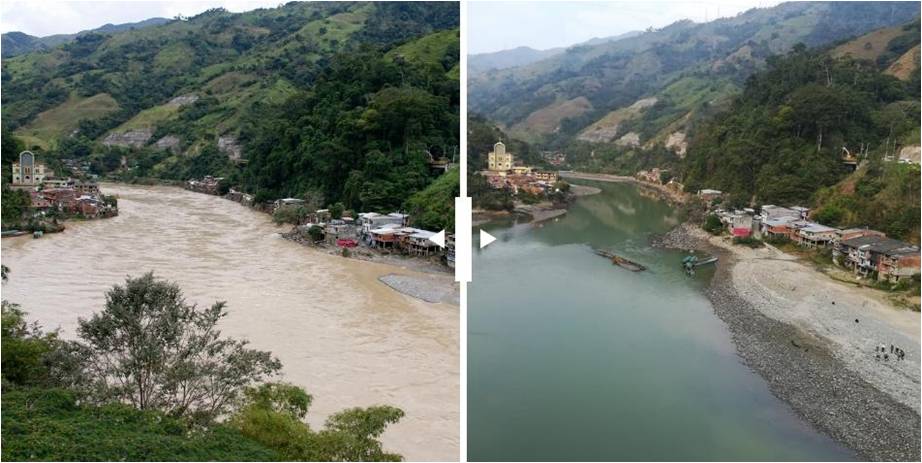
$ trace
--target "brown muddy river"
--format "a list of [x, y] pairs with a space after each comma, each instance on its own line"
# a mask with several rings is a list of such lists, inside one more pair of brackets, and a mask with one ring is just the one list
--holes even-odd
[[77, 320], [103, 308], [105, 290], [125, 279], [152, 270], [156, 275], [180, 283], [188, 300], [203, 306], [226, 299], [228, 315], [221, 324], [225, 334], [250, 340], [254, 347], [272, 351], [284, 364], [282, 379], [302, 386], [315, 397], [308, 419], [317, 428], [329, 414], [348, 407], [387, 404], [402, 408], [407, 415], [383, 436], [386, 449], [402, 454], [407, 460], [457, 460], [459, 449], [459, 309], [451, 305], [426, 303], [393, 291], [376, 279], [383, 274], [408, 272], [391, 266], [326, 255], [280, 238], [279, 233], [288, 229], [274, 226], [268, 216], [220, 198], [169, 187], [103, 185], [103, 191], [119, 195], [120, 216], [106, 220], [70, 223], [66, 231], [35, 240], [28, 236], [2, 239], [2, 262], [11, 269], [10, 280], [3, 285], [3, 299], [18, 303], [47, 329], [60, 328], [65, 337], [74, 337]]

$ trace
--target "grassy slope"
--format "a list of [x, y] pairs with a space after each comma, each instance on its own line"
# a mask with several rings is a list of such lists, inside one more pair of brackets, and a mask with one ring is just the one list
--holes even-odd
[[103, 93], [88, 97], [81, 97], [73, 94], [62, 104], [41, 113], [29, 124], [14, 132], [25, 139], [35, 141], [42, 146], [47, 146], [54, 139], [68, 134], [78, 127], [78, 123], [82, 119], [102, 117], [119, 109], [118, 103], [108, 94]]
[[[459, 29], [445, 31], [440, 31], [402, 45], [388, 52], [386, 56], [392, 59], [399, 56], [408, 61], [441, 68], [440, 60], [452, 49], [459, 49], [460, 35]], [[445, 73], [452, 79], [460, 79], [460, 66], [456, 64]]]
[[158, 123], [166, 121], [174, 117], [179, 112], [179, 107], [175, 105], [163, 104], [146, 109], [140, 112], [132, 118], [110, 132], [119, 133], [134, 129], [154, 128]]
[[917, 45], [905, 53], [888, 67], [885, 73], [903, 80], [908, 80], [912, 72], [920, 67], [920, 46]]
[[835, 57], [840, 57], [849, 55], [856, 59], [875, 61], [882, 53], [886, 51], [886, 46], [891, 40], [904, 33], [901, 27], [891, 27], [873, 31], [842, 44], [833, 49], [830, 54]]
[[565, 118], [577, 117], [593, 109], [591, 102], [584, 97], [578, 97], [571, 99], [562, 101], [558, 101], [531, 113], [527, 119], [522, 123], [518, 124], [510, 130], [521, 135], [527, 139], [529, 134], [545, 134], [554, 132]]

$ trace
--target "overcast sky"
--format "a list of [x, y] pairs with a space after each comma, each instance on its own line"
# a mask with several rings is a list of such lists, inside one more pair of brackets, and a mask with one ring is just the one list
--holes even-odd
[[192, 16], [211, 8], [222, 7], [230, 11], [238, 12], [267, 7], [275, 7], [286, 2], [282, 0], [201, 0], [179, 1], [117, 1], [13, 0], [3, 0], [0, 4], [0, 32], [20, 31], [37, 36], [44, 36], [65, 33], [74, 33], [84, 30], [96, 28], [108, 23], [116, 24], [139, 21], [154, 17], [172, 18], [179, 14], [186, 16]]
[[524, 2], [508, 1], [504, 2], [472, 1], [468, 3], [468, 53], [474, 54], [527, 46], [537, 49], [545, 49], [575, 44], [597, 37], [605, 37], [650, 27], [659, 28], [683, 19], [703, 22], [721, 17], [730, 17], [754, 7], [771, 7], [781, 2], [769, 0], [706, 0], [702, 1], [670, 2], [663, 1], [629, 2], [556, 1], [550, 2], [536, 1]]
[[[566, 1], [497, 2], [487, 1], [469, 1], [469, 53], [479, 53], [525, 46], [541, 49], [572, 45], [595, 37], [606, 37], [634, 30], [662, 27], [681, 19], [691, 19], [698, 22], [734, 15], [753, 7], [772, 6], [780, 2], [772, 0], [703, 0], [679, 2], [655, 1], [616, 2]], [[107, 23], [115, 24], [138, 21], [154, 17], [192, 16], [210, 8], [221, 7], [236, 12], [281, 5], [285, 0], [203, 0], [171, 1], [5, 0], [0, 3], [0, 31], [5, 32], [17, 30], [38, 36], [76, 32], [99, 27]]]

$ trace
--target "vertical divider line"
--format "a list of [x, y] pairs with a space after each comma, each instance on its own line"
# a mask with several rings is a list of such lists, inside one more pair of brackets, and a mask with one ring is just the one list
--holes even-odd
[[459, 0], [460, 38], [459, 43], [460, 51], [459, 55], [460, 77], [459, 87], [460, 157], [460, 197], [456, 199], [455, 208], [456, 218], [455, 222], [456, 244], [455, 252], [456, 258], [456, 280], [460, 282], [459, 326], [460, 374], [459, 382], [460, 390], [459, 395], [460, 399], [459, 462], [467, 462], [467, 332], [468, 282], [472, 281], [472, 251], [471, 246], [472, 202], [468, 196], [467, 181], [467, 137], [468, 133], [467, 112], [467, 81], [468, 77], [467, 60], [468, 9], [466, 0]]

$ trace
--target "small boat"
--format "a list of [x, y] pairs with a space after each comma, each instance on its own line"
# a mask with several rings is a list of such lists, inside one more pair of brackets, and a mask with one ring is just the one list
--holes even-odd
[[640, 264], [623, 257], [617, 255], [609, 251], [601, 249], [592, 249], [599, 256], [605, 257], [611, 260], [613, 264], [634, 272], [638, 272], [646, 270], [647, 268]]
[[700, 259], [696, 256], [693, 255], [689, 255], [682, 259], [682, 265], [686, 272], [690, 274], [694, 274], [695, 268], [701, 266], [709, 264], [715, 263], [719, 260], [717, 256], [711, 256], [706, 258]]
[[22, 230], [4, 230], [6, 231], [2, 231], [2, 236], [3, 238], [20, 236], [28, 234], [28, 231]]

